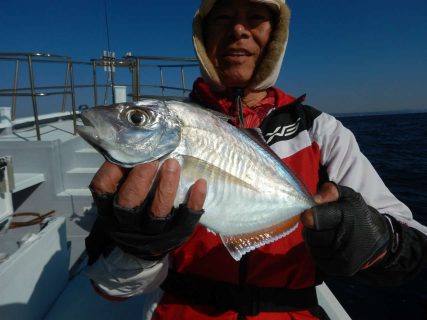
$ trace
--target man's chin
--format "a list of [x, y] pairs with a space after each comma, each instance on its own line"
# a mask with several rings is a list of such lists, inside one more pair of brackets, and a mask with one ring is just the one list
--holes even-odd
[[234, 68], [232, 69], [222, 73], [220, 76], [222, 82], [226, 87], [230, 88], [239, 87], [244, 88], [248, 85], [251, 78], [253, 72], [249, 72], [246, 70], [239, 70], [242, 68]]

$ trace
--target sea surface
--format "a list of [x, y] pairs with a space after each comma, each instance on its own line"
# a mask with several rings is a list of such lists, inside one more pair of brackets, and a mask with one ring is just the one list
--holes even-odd
[[[387, 186], [397, 198], [403, 202], [411, 209], [416, 220], [427, 226], [427, 113], [412, 113], [410, 114], [382, 115], [371, 115], [344, 117], [337, 117], [341, 122], [354, 133], [362, 151], [371, 162], [378, 172]], [[330, 279], [327, 283], [352, 318], [356, 320], [398, 320], [427, 320], [427, 265], [416, 280], [404, 286], [383, 288], [371, 287], [343, 279]]]

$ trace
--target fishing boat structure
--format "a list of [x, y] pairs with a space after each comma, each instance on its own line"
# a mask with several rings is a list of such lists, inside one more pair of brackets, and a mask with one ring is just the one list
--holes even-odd
[[[96, 294], [84, 272], [86, 261], [84, 241], [95, 219], [96, 211], [88, 187], [93, 176], [104, 160], [95, 150], [76, 134], [75, 126], [82, 123], [79, 117], [81, 109], [112, 102], [135, 101], [147, 97], [165, 97], [172, 96], [175, 100], [185, 98], [189, 91], [186, 87], [185, 75], [193, 72], [197, 77], [198, 65], [195, 59], [190, 59], [135, 56], [129, 53], [117, 60], [112, 53], [107, 52], [100, 58], [84, 62], [74, 61], [69, 57], [49, 54], [19, 53], [0, 53], [0, 69], [10, 72], [8, 85], [6, 73], [2, 71], [0, 82], [0, 314], [2, 319], [42, 320], [65, 319], [117, 319], [122, 318], [143, 319], [143, 304], [150, 299], [150, 294], [138, 296], [123, 302], [107, 301]], [[318, 299], [330, 318], [343, 320], [351, 319], [325, 283], [317, 287]], [[164, 70], [175, 74], [173, 85], [166, 85]], [[54, 69], [55, 83], [48, 85], [43, 77]], [[153, 71], [160, 83], [141, 84], [145, 76], [154, 80]], [[62, 77], [59, 83], [57, 68], [62, 68]], [[99, 79], [105, 75], [107, 79], [102, 85]], [[103, 102], [99, 99], [104, 92]]]

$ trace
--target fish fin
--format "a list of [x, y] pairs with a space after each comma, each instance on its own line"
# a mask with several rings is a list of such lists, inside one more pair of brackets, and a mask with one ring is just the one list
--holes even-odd
[[222, 241], [233, 258], [237, 261], [239, 261], [243, 255], [260, 247], [284, 237], [296, 230], [299, 224], [300, 216], [298, 215], [285, 221], [273, 226], [254, 232], [244, 234], [230, 235], [221, 235]]
[[227, 182], [228, 184], [232, 184], [236, 185], [258, 192], [259, 190], [254, 187], [254, 186], [235, 176], [206, 161], [187, 155], [182, 155], [183, 162], [182, 169], [191, 168], [193, 172], [197, 172], [199, 176], [195, 176], [192, 178], [197, 179], [201, 177], [206, 178], [209, 180], [209, 176], [219, 178], [223, 181]]

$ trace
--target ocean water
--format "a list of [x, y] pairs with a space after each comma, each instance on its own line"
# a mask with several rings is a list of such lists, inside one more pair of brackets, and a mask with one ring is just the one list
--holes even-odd
[[[416, 220], [427, 226], [427, 113], [365, 116], [339, 117], [340, 121], [354, 133], [362, 151], [371, 162], [378, 172], [387, 186], [399, 200], [403, 202], [411, 209]], [[362, 320], [401, 320], [427, 320], [427, 265], [423, 270], [416, 280], [404, 286], [383, 288], [371, 287], [343, 279], [330, 279], [327, 283], [353, 319]]]

